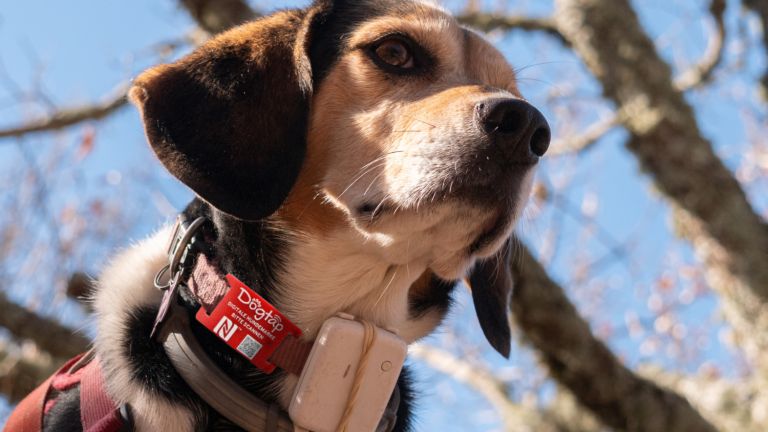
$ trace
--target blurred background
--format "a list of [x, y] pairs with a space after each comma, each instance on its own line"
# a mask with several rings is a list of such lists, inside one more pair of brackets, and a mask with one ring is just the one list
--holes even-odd
[[[555, 142], [540, 169], [519, 235], [522, 241], [511, 264], [517, 284], [510, 313], [515, 341], [510, 361], [490, 350], [480, 332], [466, 290], [459, 290], [455, 311], [437, 333], [410, 350], [420, 392], [415, 430], [468, 431], [645, 431], [768, 431], [768, 104], [768, 35], [768, 0], [586, 0], [450, 1], [441, 4], [484, 33], [517, 69], [522, 93], [545, 113], [553, 127]], [[273, 9], [306, 5], [308, 1], [180, 0], [135, 0], [131, 2], [29, 0], [0, 6], [0, 425], [17, 401], [66, 359], [86, 349], [94, 330], [85, 300], [91, 280], [114, 252], [144, 237], [174, 218], [192, 194], [166, 173], [148, 149], [136, 110], [123, 97], [130, 80], [148, 66], [176, 59], [216, 32]]]

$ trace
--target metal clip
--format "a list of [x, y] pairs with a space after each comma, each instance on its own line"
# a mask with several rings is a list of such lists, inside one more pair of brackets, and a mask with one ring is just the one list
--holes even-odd
[[[205, 221], [205, 218], [201, 217], [196, 219], [187, 226], [183, 221], [180, 216], [176, 223], [168, 250], [169, 262], [159, 270], [154, 279], [154, 283], [155, 287], [161, 290], [166, 290], [174, 284], [178, 283], [189, 255], [193, 243], [195, 234]], [[161, 282], [166, 273], [168, 274], [168, 280], [164, 283]]]
[[[150, 335], [151, 339], [155, 336], [156, 332], [166, 319], [169, 309], [175, 301], [180, 283], [186, 269], [185, 265], [192, 249], [195, 234], [205, 221], [205, 218], [198, 218], [188, 226], [184, 222], [180, 215], [176, 223], [168, 250], [169, 263], [159, 270], [154, 279], [154, 286], [160, 290], [164, 291], [162, 300], [152, 329]], [[165, 283], [160, 282], [167, 273], [169, 280]]]

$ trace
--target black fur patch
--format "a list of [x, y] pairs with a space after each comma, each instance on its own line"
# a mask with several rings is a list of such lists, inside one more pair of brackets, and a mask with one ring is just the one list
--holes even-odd
[[178, 403], [199, 412], [200, 404], [196, 394], [189, 388], [170, 362], [161, 343], [149, 337], [157, 312], [157, 308], [142, 308], [132, 312], [131, 318], [126, 324], [127, 333], [126, 337], [127, 343], [124, 348], [124, 356], [129, 360], [132, 378], [143, 385], [147, 390], [156, 395], [161, 396], [171, 402]]
[[445, 281], [433, 275], [431, 278], [427, 289], [409, 298], [409, 314], [412, 320], [421, 317], [431, 310], [436, 309], [444, 316], [453, 304], [453, 293], [458, 283], [454, 281]]
[[350, 49], [348, 42], [349, 36], [362, 24], [383, 16], [401, 16], [413, 9], [413, 3], [395, 0], [340, 0], [334, 1], [328, 0], [319, 2], [331, 4], [314, 22], [311, 28], [312, 42], [309, 54], [313, 70], [313, 75], [316, 85], [326, 76], [330, 69], [343, 54]]
[[56, 402], [52, 409], [46, 414], [43, 426], [43, 432], [82, 432], [80, 401], [80, 390], [78, 386], [56, 395]]
[[472, 296], [477, 316], [483, 332], [490, 344], [505, 358], [509, 358], [511, 347], [511, 331], [509, 323], [509, 307], [513, 286], [511, 270], [508, 265], [512, 251], [511, 243], [506, 243], [497, 254], [497, 255], [477, 263], [470, 273], [469, 280], [472, 290]]
[[397, 384], [400, 392], [400, 405], [397, 412], [397, 420], [393, 432], [407, 432], [412, 430], [412, 426], [414, 399], [413, 382], [409, 368], [405, 365], [402, 370]]
[[264, 18], [258, 23], [247, 24], [240, 32], [227, 33], [173, 64], [161, 67], [138, 77], [131, 92], [132, 99], [140, 106], [148, 139], [158, 158], [172, 174], [217, 208], [243, 219], [258, 220], [274, 212], [286, 197], [297, 177], [305, 155], [307, 123], [311, 90], [303, 87], [311, 80], [307, 61], [294, 56], [294, 45], [303, 41], [296, 41], [307, 12], [295, 10]]

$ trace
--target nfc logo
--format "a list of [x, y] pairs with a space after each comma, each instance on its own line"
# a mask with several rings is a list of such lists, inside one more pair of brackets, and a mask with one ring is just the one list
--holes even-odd
[[233, 321], [226, 317], [222, 317], [218, 324], [214, 327], [213, 331], [225, 341], [228, 342], [229, 340], [237, 330], [238, 326], [233, 323]]

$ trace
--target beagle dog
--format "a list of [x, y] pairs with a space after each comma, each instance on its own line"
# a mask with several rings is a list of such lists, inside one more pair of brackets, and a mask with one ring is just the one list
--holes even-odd
[[[451, 294], [459, 280], [468, 279], [481, 328], [493, 347], [507, 357], [511, 346], [508, 314], [511, 280], [505, 261], [513, 226], [527, 200], [536, 163], [549, 147], [550, 129], [542, 114], [520, 96], [513, 68], [482, 36], [458, 23], [449, 13], [434, 4], [417, 0], [318, 0], [305, 9], [281, 11], [220, 34], [177, 62], [153, 67], [135, 79], [129, 98], [140, 110], [149, 143], [163, 166], [198, 196], [183, 213], [189, 218], [205, 217], [211, 252], [224, 272], [235, 275], [270, 302], [302, 330], [304, 339], [313, 340], [324, 321], [340, 311], [394, 330], [410, 344], [436, 329], [451, 305]], [[159, 344], [149, 336], [163, 294], [153, 286], [153, 277], [166, 261], [170, 227], [116, 255], [100, 276], [94, 300], [98, 335], [94, 343], [110, 397], [131, 407], [136, 431], [239, 430], [185, 385]], [[196, 322], [192, 329], [208, 354], [232, 378], [256, 397], [286, 409], [297, 378], [282, 372], [265, 375]], [[76, 388], [47, 413], [45, 431], [77, 430]], [[404, 369], [399, 382], [401, 395], [396, 431], [409, 430], [413, 395]], [[181, 304], [193, 314], [197, 306], [182, 293]]]

